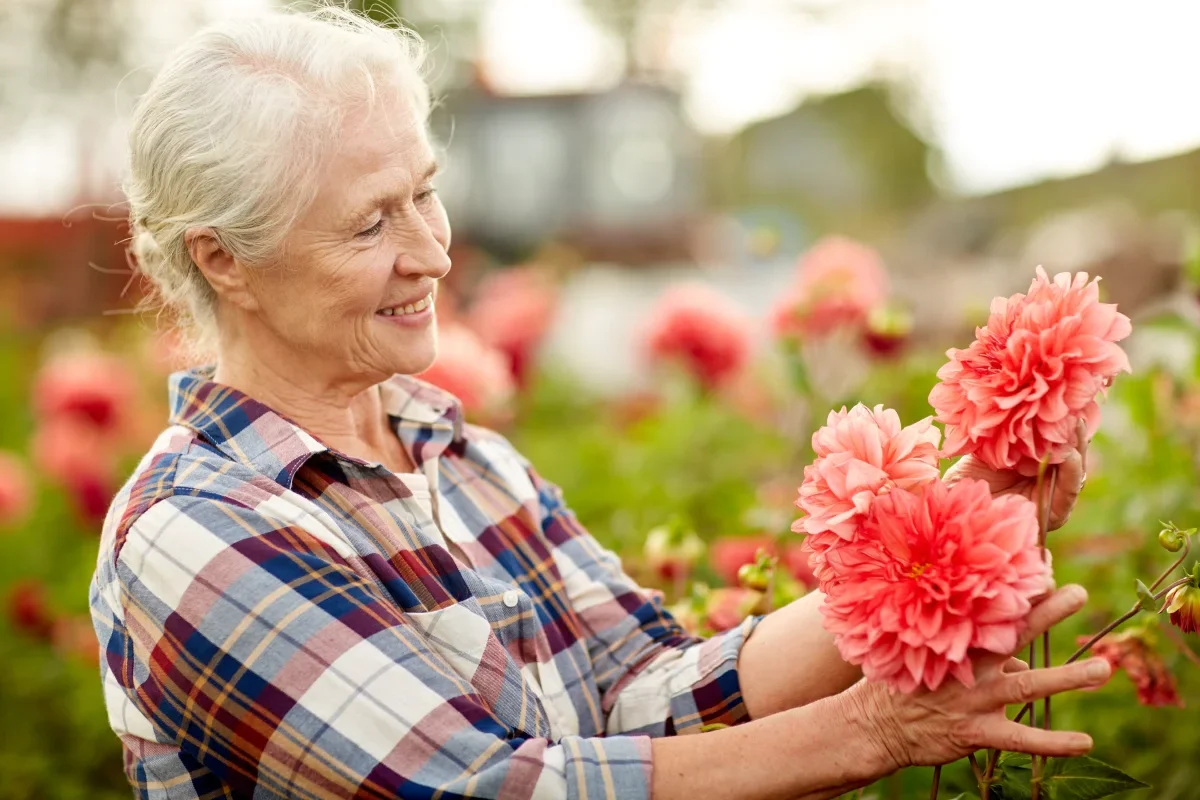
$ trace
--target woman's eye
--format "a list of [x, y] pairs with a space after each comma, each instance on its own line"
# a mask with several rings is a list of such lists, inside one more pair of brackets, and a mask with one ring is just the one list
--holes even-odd
[[376, 223], [369, 228], [358, 233], [357, 236], [364, 238], [369, 238], [374, 236], [381, 232], [383, 225], [382, 216]]
[[435, 187], [428, 187], [418, 192], [414, 197], [414, 201], [418, 204], [424, 203], [430, 200], [437, 191]]

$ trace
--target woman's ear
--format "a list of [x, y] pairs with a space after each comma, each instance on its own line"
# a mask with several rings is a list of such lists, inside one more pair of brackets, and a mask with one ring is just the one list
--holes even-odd
[[245, 267], [222, 245], [213, 229], [205, 227], [189, 228], [184, 235], [185, 244], [191, 258], [218, 296], [227, 301], [246, 310], [256, 310], [258, 302], [251, 288]]

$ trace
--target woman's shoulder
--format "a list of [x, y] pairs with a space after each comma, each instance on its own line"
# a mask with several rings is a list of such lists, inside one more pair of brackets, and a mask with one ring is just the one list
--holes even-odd
[[264, 502], [282, 489], [259, 473], [225, 454], [192, 429], [179, 425], [171, 425], [159, 435], [114, 498], [107, 513], [101, 537], [101, 559], [116, 557], [128, 532], [150, 509], [170, 501], [179, 502], [189, 498], [251, 506]]

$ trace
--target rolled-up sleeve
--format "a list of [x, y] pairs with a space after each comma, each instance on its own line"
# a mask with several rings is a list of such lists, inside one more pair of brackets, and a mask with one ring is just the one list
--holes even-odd
[[528, 469], [539, 498], [543, 532], [555, 548], [554, 555], [572, 605], [587, 631], [589, 652], [607, 716], [606, 729], [609, 734], [636, 733], [659, 736], [697, 731], [710, 724], [734, 725], [749, 719], [742, 695], [737, 665], [741, 648], [758, 620], [750, 617], [737, 628], [704, 640], [688, 635], [654, 595], [638, 586], [622, 569], [619, 559], [587, 532], [565, 504], [560, 489]]
[[142, 797], [200, 796], [199, 787], [215, 780], [238, 796], [325, 798], [469, 797], [474, 798], [648, 798], [651, 773], [650, 744], [644, 735], [551, 740], [521, 736], [499, 720], [460, 672], [430, 645], [423, 630], [351, 563], [356, 556], [333, 533], [316, 531], [284, 516], [221, 499], [176, 496], [157, 502], [130, 527], [116, 557], [127, 635], [125, 652], [107, 654], [119, 684], [164, 743], [177, 745], [192, 775], [170, 775], [174, 790], [147, 778]]

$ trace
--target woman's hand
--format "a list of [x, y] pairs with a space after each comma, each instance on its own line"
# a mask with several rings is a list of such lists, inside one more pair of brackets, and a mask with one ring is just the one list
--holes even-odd
[[[1050, 508], [1049, 529], [1054, 531], [1066, 523], [1086, 481], [1086, 470], [1088, 441], [1085, 423], [1080, 419], [1076, 429], [1076, 448], [1065, 461], [1051, 468], [1057, 472]], [[1036, 478], [1021, 475], [1013, 470], [994, 470], [972, 455], [967, 455], [954, 464], [944, 475], [944, 481], [950, 485], [964, 479], [986, 480], [993, 495], [1018, 494], [1036, 502]]]
[[[1078, 756], [1090, 750], [1093, 742], [1087, 734], [1068, 731], [1048, 731], [1010, 721], [1004, 711], [1008, 705], [1022, 704], [1061, 692], [1099, 686], [1108, 680], [1112, 669], [1104, 659], [1093, 659], [1059, 667], [1031, 669], [1017, 658], [996, 656], [976, 661], [976, 686], [969, 689], [950, 679], [937, 690], [906, 695], [891, 692], [881, 684], [859, 683], [845, 694], [858, 702], [861, 714], [879, 738], [876, 744], [893, 771], [907, 766], [945, 764], [980, 749], [991, 748], [1047, 756]], [[1031, 611], [1027, 628], [1017, 647], [1018, 653], [1045, 630], [1079, 610], [1087, 600], [1086, 590], [1079, 586], [1068, 586], [1053, 593]]]

